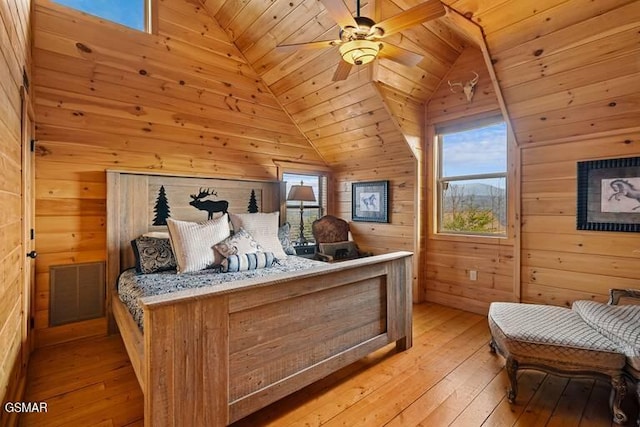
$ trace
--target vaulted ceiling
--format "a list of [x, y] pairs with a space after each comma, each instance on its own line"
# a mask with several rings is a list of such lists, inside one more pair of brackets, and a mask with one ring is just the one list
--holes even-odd
[[[379, 162], [412, 157], [411, 148], [417, 148], [423, 136], [424, 106], [464, 49], [470, 45], [444, 17], [411, 27], [383, 40], [424, 56], [419, 65], [411, 68], [381, 57], [369, 65], [354, 67], [347, 80], [335, 82], [331, 79], [341, 59], [337, 47], [317, 50], [284, 50], [275, 48], [281, 45], [338, 38], [339, 28], [319, 0], [277, 0], [273, 1], [201, 0], [202, 7], [225, 32], [325, 161], [337, 169], [372, 167]], [[379, 22], [422, 2], [413, 0], [379, 0], [361, 3], [361, 15], [370, 17]], [[356, 15], [356, 2], [348, 1], [352, 14]]]
[[[377, 59], [372, 66], [358, 67], [345, 81], [333, 82], [332, 76], [340, 59], [336, 48], [307, 51], [282, 51], [275, 48], [279, 45], [337, 38], [338, 28], [320, 0], [193, 0], [219, 25], [322, 157], [335, 169], [372, 166], [391, 157], [411, 156], [411, 150], [423, 136], [424, 107], [465, 49], [475, 49], [474, 43], [458, 25], [463, 19], [479, 25], [482, 29], [519, 143], [549, 140], [629, 127], [636, 114], [637, 84], [625, 90], [638, 73], [638, 16], [640, 4], [637, 0], [615, 0], [604, 2], [588, 0], [442, 0], [453, 11], [440, 18], [414, 26], [388, 38], [391, 42], [425, 57], [416, 67], [409, 68], [386, 59]], [[425, 1], [421, 0], [371, 0], [362, 2], [362, 14], [380, 21]], [[346, 2], [355, 14], [356, 0]], [[631, 98], [626, 102], [616, 101], [618, 97]]]

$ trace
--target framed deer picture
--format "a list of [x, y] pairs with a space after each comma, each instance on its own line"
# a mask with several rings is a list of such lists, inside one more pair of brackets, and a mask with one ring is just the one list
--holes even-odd
[[621, 158], [578, 162], [577, 169], [578, 186], [577, 203], [577, 230], [636, 232], [640, 232], [640, 157], [631, 157], [629, 158]]

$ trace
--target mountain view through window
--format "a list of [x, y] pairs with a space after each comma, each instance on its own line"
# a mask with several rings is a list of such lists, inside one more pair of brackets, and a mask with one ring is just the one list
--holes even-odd
[[506, 124], [502, 122], [456, 132], [439, 134], [440, 173], [439, 180], [439, 232], [475, 234], [506, 235], [506, 209], [507, 185], [506, 181], [507, 159], [507, 139]]

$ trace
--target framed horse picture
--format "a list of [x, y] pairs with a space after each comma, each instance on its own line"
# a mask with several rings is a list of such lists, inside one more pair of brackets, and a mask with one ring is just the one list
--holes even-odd
[[380, 222], [385, 223], [389, 223], [388, 206], [388, 193], [389, 181], [375, 181], [371, 182], [356, 182], [352, 183], [352, 221]]
[[577, 169], [577, 230], [640, 232], [640, 157], [631, 157], [629, 158], [621, 158], [578, 162]]

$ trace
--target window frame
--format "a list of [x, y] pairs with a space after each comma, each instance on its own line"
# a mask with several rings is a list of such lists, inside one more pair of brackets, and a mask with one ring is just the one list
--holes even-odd
[[[300, 209], [300, 202], [293, 201], [289, 202], [287, 199], [288, 190], [285, 184], [290, 182], [293, 186], [297, 184], [297, 180], [285, 181], [285, 175], [293, 175], [309, 177], [314, 175], [318, 180], [318, 194], [316, 194], [317, 203], [313, 204], [304, 204], [304, 209], [318, 209], [318, 219], [327, 214], [329, 207], [329, 175], [326, 171], [312, 170], [296, 170], [285, 170], [280, 173], [280, 179], [283, 183], [283, 207], [284, 217], [281, 223], [288, 222], [291, 226], [292, 237], [299, 235], [299, 215], [293, 220], [287, 213], [288, 209]], [[307, 236], [305, 232], [305, 236], [309, 242], [314, 242], [313, 236]]]
[[[435, 209], [434, 208], [433, 235], [451, 238], [457, 237], [468, 238], [511, 240], [509, 231], [511, 220], [509, 201], [512, 197], [510, 182], [509, 162], [510, 158], [510, 133], [508, 121], [501, 115], [492, 115], [478, 119], [472, 118], [448, 124], [435, 125], [433, 134], [434, 144], [434, 189], [433, 193]], [[504, 191], [505, 197], [504, 208], [505, 220], [504, 231], [500, 233], [488, 233], [468, 231], [442, 230], [444, 197], [443, 190], [445, 183], [483, 179], [501, 178], [506, 182]], [[449, 176], [442, 176], [443, 170], [443, 136], [447, 134], [462, 132], [485, 127], [503, 122], [506, 127], [505, 153], [506, 163], [504, 172], [494, 172], [482, 174], [476, 174]]]

